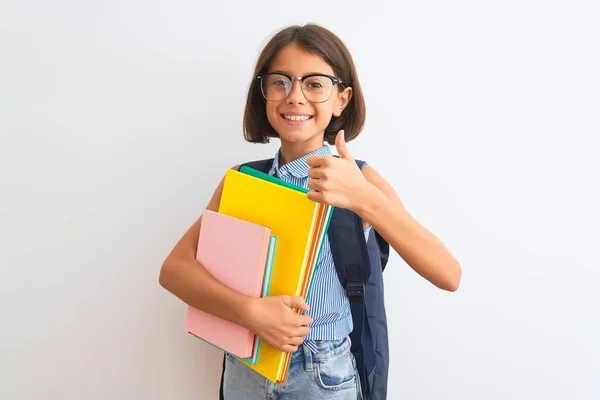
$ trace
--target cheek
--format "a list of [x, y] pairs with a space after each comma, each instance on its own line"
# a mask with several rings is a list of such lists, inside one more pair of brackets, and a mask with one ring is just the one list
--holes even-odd
[[333, 114], [332, 106], [328, 103], [324, 103], [326, 104], [322, 104], [316, 105], [315, 110], [316, 111], [317, 123], [320, 125], [325, 125], [329, 124], [329, 123], [332, 118]]
[[272, 102], [267, 102], [265, 111], [268, 119], [271, 124], [273, 124], [276, 120], [278, 113], [276, 104]]

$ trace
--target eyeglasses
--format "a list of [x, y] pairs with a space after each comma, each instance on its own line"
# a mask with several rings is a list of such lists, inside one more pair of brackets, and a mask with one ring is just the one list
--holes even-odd
[[293, 82], [297, 80], [301, 82], [302, 93], [307, 100], [316, 103], [322, 103], [327, 101], [331, 95], [335, 84], [339, 84], [343, 87], [345, 83], [341, 78], [324, 74], [312, 74], [302, 77], [294, 77], [280, 73], [268, 73], [257, 76], [264, 98], [269, 101], [281, 101], [288, 97], [292, 89]]

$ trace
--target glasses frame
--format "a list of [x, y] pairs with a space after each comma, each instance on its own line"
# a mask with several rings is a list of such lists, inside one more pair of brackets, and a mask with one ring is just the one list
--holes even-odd
[[319, 102], [309, 100], [304, 92], [304, 87], [305, 86], [301, 85], [301, 89], [302, 93], [306, 100], [312, 103], [322, 103], [326, 102], [330, 99], [333, 92], [333, 87], [336, 85], [340, 85], [344, 89], [350, 86], [348, 82], [338, 77], [330, 75], [323, 73], [314, 73], [310, 74], [300, 77], [296, 77], [280, 72], [272, 72], [258, 75], [256, 78], [260, 87], [261, 94], [266, 101], [281, 101], [286, 99], [290, 95], [291, 91], [281, 100], [269, 100], [266, 96], [263, 89], [262, 82], [265, 77], [272, 75], [280, 75], [285, 77], [289, 79], [293, 88], [294, 81], [299, 81], [303, 83], [305, 79], [317, 76], [329, 78], [332, 82], [332, 88], [330, 93], [327, 99]]

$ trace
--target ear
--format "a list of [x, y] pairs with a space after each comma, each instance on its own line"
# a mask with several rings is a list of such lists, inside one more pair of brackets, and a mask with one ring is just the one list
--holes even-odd
[[333, 111], [333, 115], [336, 117], [339, 117], [344, 109], [345, 109], [352, 97], [352, 89], [351, 87], [347, 87], [341, 92], [337, 95], [337, 103]]

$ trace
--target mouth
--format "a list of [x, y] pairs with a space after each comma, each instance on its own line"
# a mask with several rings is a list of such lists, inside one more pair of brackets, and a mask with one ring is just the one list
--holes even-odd
[[280, 116], [285, 120], [290, 122], [294, 122], [298, 123], [305, 122], [313, 118], [314, 117], [313, 115], [305, 114], [291, 114], [281, 113]]

